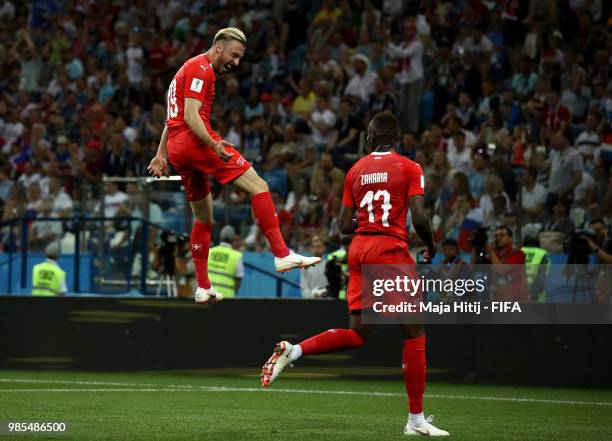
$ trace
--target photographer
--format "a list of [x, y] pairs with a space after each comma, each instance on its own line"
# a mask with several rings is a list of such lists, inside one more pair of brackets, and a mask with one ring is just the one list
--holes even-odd
[[610, 240], [608, 228], [602, 219], [594, 219], [590, 221], [590, 226], [596, 236], [594, 240], [586, 236], [582, 236], [587, 242], [591, 251], [596, 255], [597, 263], [604, 264], [608, 264], [612, 263], [612, 240]]

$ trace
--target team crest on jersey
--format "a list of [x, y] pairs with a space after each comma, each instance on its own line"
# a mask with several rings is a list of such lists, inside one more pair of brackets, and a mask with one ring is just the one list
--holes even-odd
[[204, 82], [204, 81], [198, 78], [193, 78], [190, 88], [191, 91], [198, 93], [200, 93], [202, 89]]

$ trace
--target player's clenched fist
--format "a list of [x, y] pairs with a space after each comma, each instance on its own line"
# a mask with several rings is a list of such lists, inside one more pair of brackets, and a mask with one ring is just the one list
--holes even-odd
[[166, 159], [160, 156], [155, 156], [151, 161], [149, 165], [147, 171], [153, 176], [158, 178], [164, 176], [169, 176], [169, 172], [167, 163]]
[[227, 141], [223, 140], [219, 140], [212, 145], [212, 147], [215, 152], [220, 158], [222, 161], [226, 162], [230, 160], [230, 159], [233, 155], [233, 153], [228, 152], [225, 147], [228, 146], [232, 147], [233, 145]]

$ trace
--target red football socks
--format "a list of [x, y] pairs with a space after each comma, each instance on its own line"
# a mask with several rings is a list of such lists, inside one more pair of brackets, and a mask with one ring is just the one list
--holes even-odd
[[351, 329], [331, 329], [305, 340], [299, 344], [302, 350], [302, 355], [310, 355], [326, 353], [336, 351], [361, 347], [366, 343], [361, 336]]
[[404, 340], [403, 346], [402, 367], [405, 386], [408, 397], [409, 408], [409, 412], [413, 414], [420, 414], [423, 410], [423, 397], [425, 389], [426, 375], [425, 344], [425, 335], [409, 340]]
[[285, 257], [289, 254], [289, 250], [282, 236], [278, 219], [273, 201], [269, 192], [264, 192], [254, 195], [251, 200], [253, 211], [259, 225], [267, 239], [271, 247], [273, 253], [275, 257]]
[[212, 224], [203, 223], [196, 220], [193, 225], [191, 236], [191, 244], [192, 256], [195, 268], [195, 273], [198, 285], [198, 287], [207, 289], [211, 287], [211, 283], [208, 274], [208, 259], [211, 237]]

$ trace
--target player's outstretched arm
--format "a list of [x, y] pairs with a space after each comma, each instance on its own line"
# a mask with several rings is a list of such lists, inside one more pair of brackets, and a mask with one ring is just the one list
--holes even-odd
[[354, 234], [357, 228], [357, 223], [353, 217], [354, 212], [354, 208], [343, 205], [342, 204], [341, 209], [339, 216], [339, 224], [340, 232], [345, 235]]
[[169, 176], [169, 172], [167, 162], [167, 147], [168, 131], [167, 126], [165, 126], [162, 135], [158, 148], [156, 155], [151, 161], [147, 169], [150, 174], [155, 177]]
[[225, 146], [231, 146], [232, 144], [224, 140], [217, 141], [213, 140], [205, 126], [203, 121], [199, 114], [202, 104], [199, 100], [192, 98], [186, 98], [185, 100], [184, 121], [197, 138], [212, 148], [219, 157], [224, 161], [228, 161], [234, 153], [226, 152]]
[[409, 198], [409, 202], [413, 225], [416, 232], [419, 237], [425, 244], [429, 255], [429, 259], [431, 259], [435, 256], [436, 250], [433, 239], [433, 235], [429, 219], [426, 217], [424, 207], [424, 197], [421, 195], [414, 195]]

